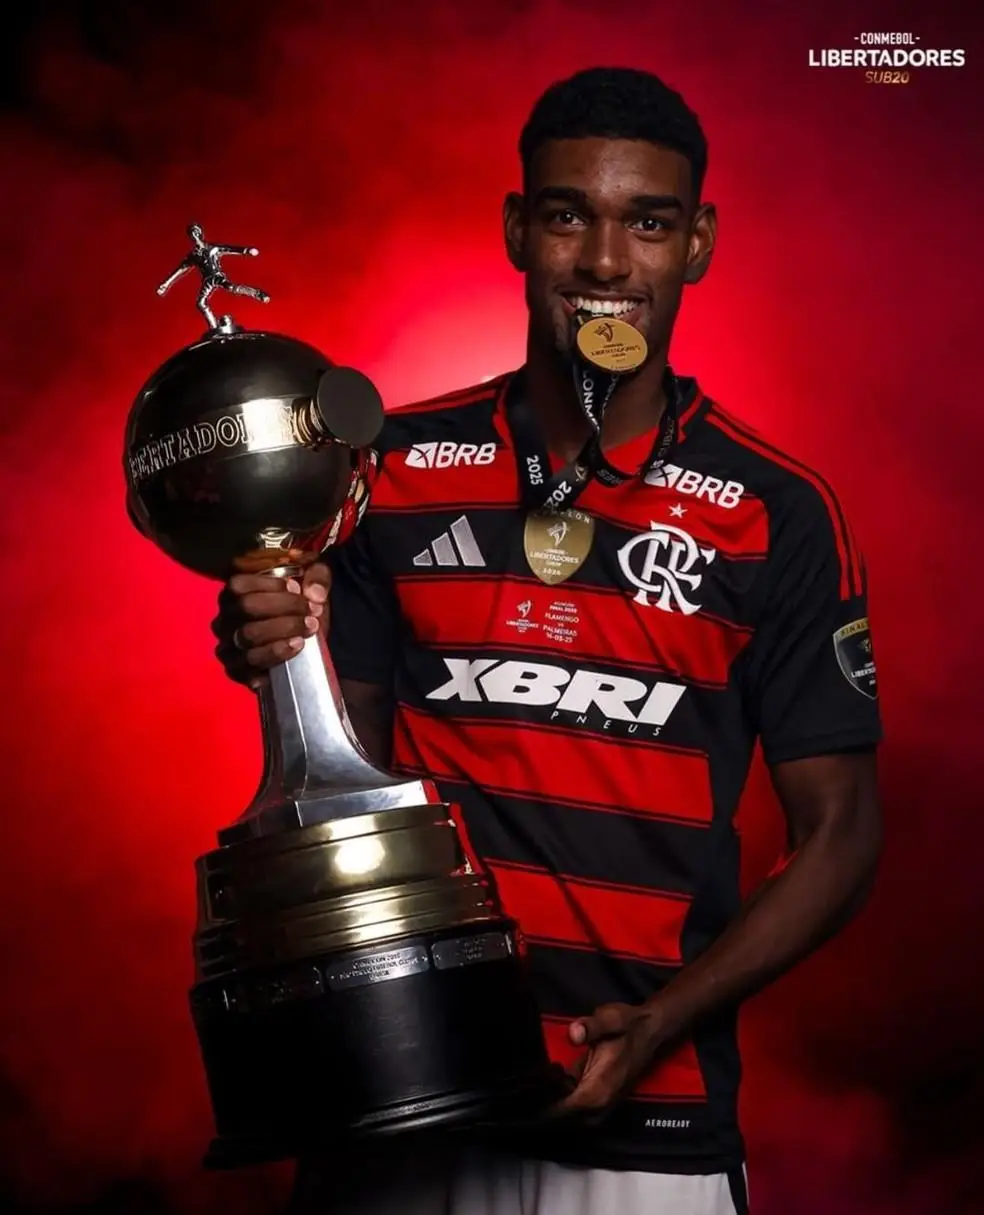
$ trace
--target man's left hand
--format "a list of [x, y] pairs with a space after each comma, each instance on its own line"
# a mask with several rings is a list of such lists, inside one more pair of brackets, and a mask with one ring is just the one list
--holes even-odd
[[555, 1107], [555, 1114], [581, 1113], [599, 1116], [608, 1112], [623, 1098], [629, 1094], [653, 1061], [659, 1042], [655, 1009], [619, 1003], [601, 1006], [591, 1016], [574, 1021], [569, 1028], [571, 1043], [588, 1048], [575, 1073], [577, 1081], [574, 1091]]

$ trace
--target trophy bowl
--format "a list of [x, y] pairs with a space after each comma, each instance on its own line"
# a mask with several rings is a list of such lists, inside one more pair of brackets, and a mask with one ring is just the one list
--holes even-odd
[[[549, 1061], [514, 922], [504, 914], [490, 878], [471, 869], [450, 812], [431, 783], [382, 770], [367, 756], [354, 734], [321, 632], [257, 681], [264, 765], [256, 795], [236, 821], [218, 833], [218, 847], [197, 860], [196, 975], [190, 1001], [217, 1133], [204, 1163], [225, 1168], [335, 1149], [355, 1137], [531, 1119], [566, 1088], [564, 1075]], [[222, 582], [237, 570], [292, 576], [350, 534], [366, 509], [383, 407], [376, 389], [362, 372], [335, 365], [313, 346], [281, 334], [243, 331], [206, 307], [214, 286], [266, 300], [264, 293], [231, 284], [215, 267], [226, 252], [257, 253], [244, 247], [208, 245], [193, 224], [194, 249], [162, 289], [189, 265], [204, 276], [198, 305], [212, 328], [153, 372], [134, 400], [125, 430], [124, 457], [128, 511], [140, 531], [181, 566]]]
[[[349, 491], [356, 453], [374, 440], [382, 424], [383, 406], [372, 383], [356, 370], [334, 366], [310, 345], [278, 334], [238, 331], [212, 334], [172, 356], [151, 376], [138, 395], [128, 419], [125, 438], [130, 506], [138, 527], [170, 557], [195, 572], [223, 580], [237, 569], [274, 567], [286, 552], [280, 544], [261, 541], [257, 537], [290, 538], [292, 553], [312, 561], [326, 546], [325, 526], [335, 519]], [[259, 554], [265, 549], [272, 560], [264, 563]]]

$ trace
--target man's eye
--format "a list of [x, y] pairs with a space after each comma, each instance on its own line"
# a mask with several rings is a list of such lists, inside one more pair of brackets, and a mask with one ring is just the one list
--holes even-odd
[[548, 222], [552, 224], [558, 224], [561, 226], [572, 226], [581, 222], [580, 216], [568, 208], [551, 212], [548, 217]]
[[666, 230], [668, 227], [667, 221], [657, 217], [644, 217], [636, 221], [634, 226], [639, 226], [644, 233], [657, 233]]

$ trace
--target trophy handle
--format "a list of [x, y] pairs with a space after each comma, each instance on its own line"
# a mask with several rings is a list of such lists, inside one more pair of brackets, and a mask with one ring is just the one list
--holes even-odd
[[[302, 648], [294, 657], [270, 669], [259, 685], [258, 696], [264, 756], [260, 785], [251, 803], [236, 822], [218, 835], [222, 844], [340, 818], [432, 802], [435, 797], [421, 780], [409, 780], [379, 768], [367, 755], [355, 735], [343, 699], [340, 684], [321, 630], [306, 639]], [[279, 577], [297, 576], [294, 567], [280, 567], [268, 572]]]

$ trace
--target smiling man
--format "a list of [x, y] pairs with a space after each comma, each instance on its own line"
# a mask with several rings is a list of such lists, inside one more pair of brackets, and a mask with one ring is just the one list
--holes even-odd
[[[521, 923], [550, 1050], [577, 1078], [572, 1093], [538, 1129], [429, 1151], [419, 1142], [375, 1148], [376, 1157], [301, 1166], [296, 1211], [473, 1215], [740, 1215], [748, 1209], [738, 1108], [738, 1005], [824, 942], [856, 912], [871, 885], [881, 843], [874, 754], [880, 731], [862, 560], [837, 498], [825, 480], [720, 407], [668, 365], [670, 338], [684, 289], [708, 271], [716, 235], [715, 209], [702, 198], [707, 149], [699, 123], [680, 96], [647, 72], [595, 68], [552, 86], [535, 106], [520, 141], [524, 189], [504, 203], [506, 254], [525, 280], [529, 325], [525, 365], [495, 381], [389, 414], [370, 509], [355, 536], [297, 584], [240, 575], [232, 580], [217, 622], [221, 656], [234, 678], [249, 678], [292, 655], [309, 632], [325, 627], [355, 731], [379, 763], [432, 778], [455, 810], [474, 863], [494, 875], [505, 907]], [[758, 738], [788, 822], [789, 856], [743, 904], [733, 817]], [[625, 366], [613, 377], [584, 354], [599, 343], [611, 354], [621, 340]]]

